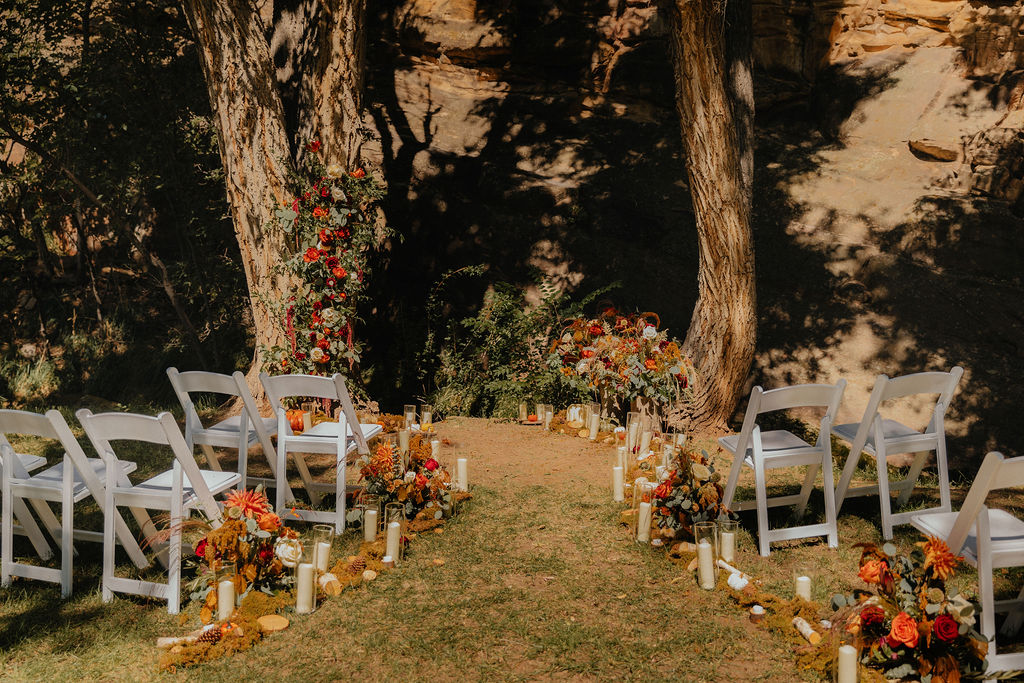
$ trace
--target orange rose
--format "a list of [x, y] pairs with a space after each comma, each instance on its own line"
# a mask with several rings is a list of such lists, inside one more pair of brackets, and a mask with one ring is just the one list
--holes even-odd
[[904, 612], [900, 612], [892, 621], [890, 632], [887, 637], [887, 641], [890, 647], [895, 648], [902, 644], [907, 646], [912, 649], [916, 648], [919, 639], [918, 626], [914, 619]]
[[657, 364], [655, 360], [651, 359], [647, 359], [644, 364], [647, 370], [654, 370], [657, 368]]
[[259, 528], [265, 531], [272, 532], [277, 530], [281, 525], [281, 521], [278, 515], [272, 512], [266, 512], [259, 517], [258, 524]]
[[306, 251], [303, 256], [304, 261], [308, 263], [314, 262], [319, 260], [320, 256], [320, 251], [313, 247], [309, 247]]
[[332, 269], [332, 273], [335, 278], [341, 279], [347, 276], [347, 272], [344, 268], [340, 267], [336, 267]]
[[882, 560], [872, 559], [864, 563], [860, 568], [858, 575], [866, 584], [879, 584], [882, 573], [887, 567], [886, 563]]

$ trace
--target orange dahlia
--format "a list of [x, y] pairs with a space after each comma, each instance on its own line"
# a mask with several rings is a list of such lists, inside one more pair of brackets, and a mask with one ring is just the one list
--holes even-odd
[[931, 568], [935, 576], [943, 580], [948, 579], [954, 572], [956, 565], [963, 560], [963, 556], [956, 556], [950, 550], [946, 542], [936, 537], [927, 536], [928, 541], [916, 544], [923, 548], [925, 555], [925, 570]]
[[266, 513], [272, 511], [266, 495], [262, 491], [256, 490], [243, 490], [233, 490], [229, 492], [225, 500], [225, 507], [228, 508], [236, 507], [240, 510], [243, 516], [250, 518], [257, 518]]

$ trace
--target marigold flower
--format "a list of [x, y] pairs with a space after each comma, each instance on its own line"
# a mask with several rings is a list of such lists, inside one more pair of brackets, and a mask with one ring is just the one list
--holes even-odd
[[928, 536], [927, 541], [916, 544], [923, 547], [925, 555], [924, 570], [931, 569], [935, 576], [943, 580], [948, 579], [954, 572], [956, 566], [963, 558], [952, 553], [945, 541], [936, 537]]
[[652, 371], [657, 369], [657, 362], [653, 359], [647, 359], [644, 363], [645, 368]]
[[315, 218], [325, 218], [328, 214], [327, 210], [322, 207], [315, 207], [312, 213]]
[[335, 278], [340, 279], [347, 277], [347, 272], [344, 268], [340, 267], [333, 267], [331, 270], [332, 276], [333, 274]]

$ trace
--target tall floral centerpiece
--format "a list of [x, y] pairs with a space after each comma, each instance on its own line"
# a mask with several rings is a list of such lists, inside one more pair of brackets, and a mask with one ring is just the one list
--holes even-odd
[[408, 462], [405, 464], [392, 443], [386, 441], [379, 443], [371, 453], [363, 456], [356, 462], [360, 472], [360, 479], [368, 493], [375, 495], [385, 503], [397, 502], [404, 505], [406, 517], [412, 519], [428, 508], [432, 509], [434, 518], [440, 519], [451, 511], [455, 493], [451, 475], [439, 461], [432, 457], [430, 443], [419, 434], [411, 438]]
[[376, 224], [374, 206], [383, 194], [377, 183], [361, 168], [348, 172], [337, 166], [325, 166], [320, 157], [321, 144], [315, 141], [308, 145], [304, 167], [292, 177], [293, 198], [275, 210], [275, 220], [268, 228], [283, 231], [290, 252], [283, 260], [283, 268], [300, 284], [281, 301], [277, 312], [284, 331], [285, 342], [265, 350], [271, 372], [327, 375], [339, 371], [350, 371], [359, 360], [361, 347], [355, 335], [358, 300], [365, 287], [368, 253], [381, 239], [385, 230]]
[[558, 369], [567, 381], [575, 387], [593, 392], [606, 408], [633, 404], [647, 400], [663, 408], [687, 397], [693, 373], [692, 363], [682, 353], [678, 341], [669, 337], [666, 331], [658, 329], [659, 320], [656, 314], [622, 314], [609, 307], [595, 318], [579, 318], [570, 322], [551, 346], [548, 364]]
[[672, 533], [682, 532], [691, 535], [694, 523], [717, 520], [730, 514], [722, 502], [723, 490], [720, 473], [716, 472], [712, 460], [706, 451], [684, 450], [676, 456], [674, 467], [665, 480], [656, 487], [653, 494], [654, 519], [657, 526]]

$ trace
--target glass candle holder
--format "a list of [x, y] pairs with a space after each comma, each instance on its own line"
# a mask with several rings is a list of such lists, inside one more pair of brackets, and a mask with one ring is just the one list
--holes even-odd
[[380, 506], [380, 500], [378, 496], [363, 492], [357, 500], [356, 506], [364, 537], [364, 542], [374, 542], [380, 532], [380, 527], [382, 520], [382, 516]]
[[719, 557], [717, 535], [717, 526], [715, 522], [696, 522], [694, 526], [694, 537], [697, 548], [698, 570], [698, 582], [701, 588], [712, 591], [716, 586], [719, 569], [717, 563]]
[[543, 422], [545, 430], [550, 430], [551, 423], [553, 419], [554, 415], [554, 409], [552, 404], [544, 404]]
[[317, 572], [324, 573], [328, 571], [330, 564], [330, 556], [334, 538], [334, 526], [326, 524], [316, 524], [312, 526], [311, 535], [311, 540], [313, 548], [313, 563]]
[[793, 570], [794, 596], [810, 602], [812, 598], [813, 574], [809, 567], [799, 565]]
[[316, 547], [314, 541], [310, 540], [300, 541], [301, 549], [301, 554], [295, 568], [296, 603], [295, 608], [296, 614], [307, 614], [313, 612], [316, 608], [317, 593], [316, 586], [316, 574], [315, 557]]
[[412, 425], [416, 422], [417, 408], [414, 404], [405, 404], [403, 412], [404, 416], [404, 429], [411, 429]]
[[217, 620], [221, 622], [229, 621], [236, 608], [236, 587], [235, 578], [237, 570], [236, 562], [222, 562], [218, 567], [215, 573], [215, 589], [217, 593]]
[[730, 563], [734, 562], [738, 539], [739, 521], [723, 518], [718, 521], [719, 552], [721, 557], [725, 562]]
[[834, 639], [835, 643], [835, 650], [833, 654], [832, 679], [833, 683], [857, 683], [859, 679], [860, 660], [862, 649], [862, 640], [858, 634], [851, 633], [844, 628], [841, 628]]
[[632, 534], [635, 542], [645, 544], [650, 542], [652, 517], [653, 513], [653, 495], [655, 488], [655, 484], [644, 479], [634, 483], [633, 494]]
[[526, 401], [519, 403], [518, 414], [518, 419], [521, 424], [527, 421], [528, 413], [528, 409]]
[[428, 431], [427, 427], [433, 425], [433, 406], [430, 404], [423, 404], [420, 409], [420, 421], [421, 429]]
[[539, 422], [543, 423], [545, 418], [546, 410], [546, 405], [543, 403], [537, 403], [534, 407], [534, 414]]
[[626, 445], [629, 452], [634, 454], [638, 451], [641, 427], [641, 417], [640, 412], [627, 412], [626, 429]]
[[386, 554], [392, 557], [397, 566], [401, 564], [404, 559], [404, 539], [406, 535], [406, 528], [405, 505], [401, 503], [390, 503], [385, 506], [385, 516], [384, 527], [386, 535]]

